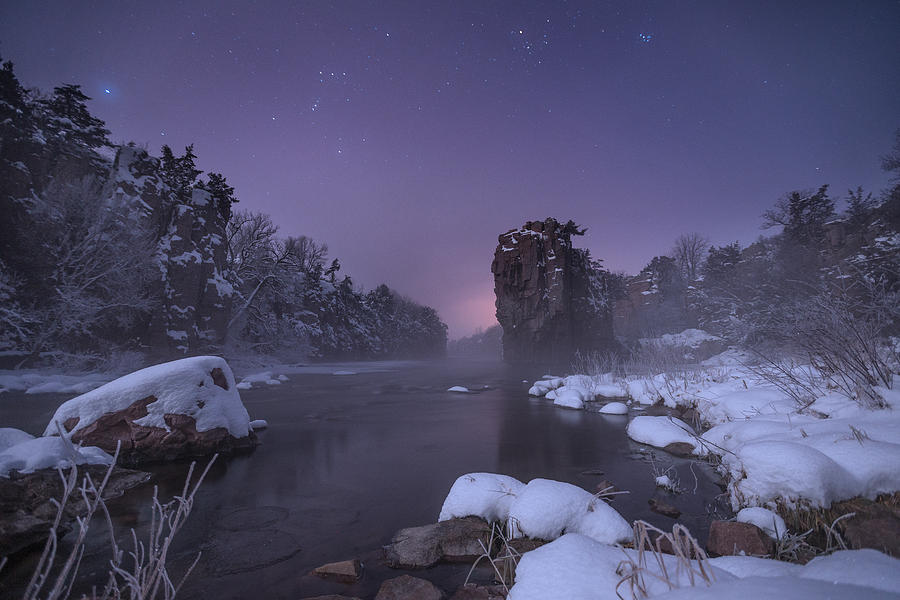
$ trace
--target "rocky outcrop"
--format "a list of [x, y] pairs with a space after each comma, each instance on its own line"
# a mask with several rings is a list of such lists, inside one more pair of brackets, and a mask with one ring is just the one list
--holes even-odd
[[[12, 473], [9, 478], [0, 478], [0, 556], [11, 555], [46, 540], [52, 528], [58, 509], [54, 502], [63, 497], [63, 484], [57, 470], [50, 468], [27, 474]], [[148, 480], [150, 474], [117, 467], [113, 469], [103, 493], [105, 500], [119, 496], [126, 490]], [[84, 514], [87, 508], [84, 499], [77, 493], [72, 493], [64, 510], [62, 524], [64, 531], [75, 517]], [[109, 467], [102, 465], [86, 465], [78, 468], [80, 475], [88, 474], [95, 482], [101, 481]]]
[[564, 225], [549, 217], [544, 221], [529, 221], [521, 228], [508, 231], [500, 236], [491, 269], [494, 274], [497, 318], [503, 330], [503, 358], [509, 362], [540, 362], [563, 363], [569, 362], [576, 351], [586, 352], [612, 349], [615, 344], [612, 327], [611, 302], [607, 288], [606, 272], [596, 263], [592, 262], [588, 251], [573, 248], [571, 236], [583, 234], [571, 221]]
[[152, 313], [147, 338], [150, 345], [156, 349], [183, 353], [205, 349], [221, 343], [224, 339], [231, 309], [233, 289], [224, 276], [226, 253], [225, 219], [208, 192], [194, 187], [189, 202], [175, 203], [171, 191], [159, 177], [159, 159], [151, 156], [144, 150], [130, 146], [119, 147], [107, 185], [107, 192], [112, 202], [125, 203], [138, 209], [135, 213], [154, 234], [156, 242], [155, 256], [159, 269], [159, 278], [153, 283], [153, 296], [159, 301], [159, 308]]
[[385, 547], [385, 561], [393, 568], [428, 568], [443, 560], [449, 562], [470, 562], [484, 553], [484, 548], [490, 544], [491, 528], [484, 520], [477, 517], [466, 517], [453, 519], [418, 527], [405, 528], [395, 534], [390, 545]]

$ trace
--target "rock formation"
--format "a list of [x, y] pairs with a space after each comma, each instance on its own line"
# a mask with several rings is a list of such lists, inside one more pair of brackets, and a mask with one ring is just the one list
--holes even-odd
[[159, 176], [159, 159], [151, 156], [144, 150], [130, 146], [121, 146], [118, 151], [107, 185], [111, 202], [127, 203], [136, 207], [145, 225], [149, 225], [156, 235], [156, 260], [159, 266], [159, 278], [154, 284], [154, 294], [161, 306], [152, 313], [147, 339], [151, 347], [184, 353], [206, 349], [221, 343], [224, 339], [231, 308], [233, 289], [223, 276], [226, 257], [225, 220], [207, 191], [195, 188], [188, 203], [173, 203], [170, 192]]
[[607, 289], [606, 272], [596, 262], [592, 263], [588, 251], [573, 248], [571, 236], [582, 234], [571, 220], [564, 225], [549, 217], [544, 221], [529, 221], [521, 228], [508, 231], [500, 236], [491, 269], [495, 280], [496, 316], [503, 329], [503, 354], [507, 362], [535, 362], [568, 363], [576, 351], [588, 352], [612, 349], [615, 345], [612, 327], [611, 303]]

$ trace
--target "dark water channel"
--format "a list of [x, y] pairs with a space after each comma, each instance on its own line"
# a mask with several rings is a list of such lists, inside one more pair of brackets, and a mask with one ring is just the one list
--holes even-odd
[[[707, 474], [710, 469], [655, 451], [651, 454], [625, 437], [626, 417], [562, 409], [527, 395], [529, 383], [543, 374], [486, 361], [450, 360], [442, 362], [389, 363], [376, 371], [334, 376], [330, 371], [291, 375], [287, 383], [240, 392], [252, 418], [267, 419], [270, 428], [260, 433], [261, 445], [250, 455], [219, 459], [199, 492], [189, 521], [179, 536], [169, 563], [176, 576], [190, 563], [198, 550], [204, 553], [183, 591], [183, 598], [299, 598], [332, 592], [371, 598], [383, 579], [400, 574], [378, 564], [378, 551], [399, 528], [435, 522], [450, 485], [462, 473], [480, 471], [503, 473], [525, 481], [539, 477], [566, 481], [593, 492], [602, 478], [631, 493], [617, 498], [612, 504], [627, 520], [644, 519], [668, 529], [675, 520], [650, 512], [647, 500], [656, 494], [680, 508], [680, 522], [705, 539], [709, 513], [719, 489]], [[110, 504], [119, 532], [147, 527], [148, 503], [155, 483], [164, 499], [180, 491], [187, 464], [150, 467], [154, 480]], [[38, 435], [62, 397], [4, 394], [0, 399], [3, 426], [20, 427]], [[363, 581], [349, 586], [308, 576], [309, 571], [325, 562], [361, 557], [368, 567]], [[100, 584], [109, 552], [102, 543], [105, 533], [98, 522], [82, 567], [84, 583]], [[676, 465], [685, 493], [670, 495], [654, 490], [653, 467]], [[450, 592], [464, 580], [468, 565], [441, 568], [427, 575]], [[25, 567], [13, 565], [0, 578], [21, 577]], [[454, 385], [465, 385], [476, 393], [457, 394], [444, 391]], [[339, 365], [334, 370], [353, 370], [353, 366]]]

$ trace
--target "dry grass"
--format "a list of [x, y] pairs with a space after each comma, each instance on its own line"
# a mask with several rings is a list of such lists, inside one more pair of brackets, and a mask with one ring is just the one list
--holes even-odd
[[[654, 580], [662, 582], [671, 590], [679, 587], [684, 578], [692, 586], [702, 583], [708, 586], [715, 578], [707, 554], [685, 526], [676, 523], [671, 532], [665, 532], [644, 521], [639, 520], [634, 522], [634, 543], [637, 554], [634, 558], [626, 554], [626, 559], [618, 563], [617, 572], [621, 577], [616, 587], [617, 596], [624, 599], [620, 591], [623, 585], [627, 587], [632, 599], [637, 600], [650, 597], [650, 583]], [[665, 541], [670, 547], [675, 559], [675, 571], [671, 570], [665, 559], [662, 548]], [[656, 534], [655, 538], [650, 534]]]
[[[497, 581], [503, 586], [507, 593], [514, 580], [515, 569], [521, 557], [520, 553], [509, 544], [511, 538], [503, 525], [492, 523], [491, 535], [487, 546], [479, 539], [479, 543], [483, 552], [474, 562], [467, 575], [464, 585], [469, 583], [470, 578], [481, 561], [486, 559], [490, 563]], [[494, 548], [498, 548], [495, 553]]]
[[[112, 463], [100, 482], [96, 482], [86, 473], [80, 482], [77, 467], [73, 465], [67, 474], [60, 468], [59, 473], [63, 483], [62, 499], [54, 501], [57, 511], [52, 529], [35, 569], [22, 597], [23, 600], [64, 600], [70, 597], [85, 550], [85, 541], [95, 516], [105, 521], [109, 532], [112, 555], [106, 583], [100, 592], [95, 587], [88, 597], [94, 600], [122, 599], [137, 600], [174, 599], [199, 558], [199, 554], [177, 585], [170, 578], [166, 563], [172, 542], [190, 514], [196, 492], [217, 456], [212, 458], [198, 479], [192, 485], [195, 463], [191, 464], [181, 495], [164, 504], [160, 502], [154, 488], [151, 525], [146, 540], [139, 539], [135, 531], [131, 530], [131, 547], [127, 553], [118, 545], [109, 511], [103, 498], [103, 494], [119, 454], [117, 449]], [[61, 557], [58, 536], [61, 530], [66, 505], [72, 500], [73, 495], [79, 496], [87, 508], [85, 515], [76, 518], [75, 538], [68, 554]]]

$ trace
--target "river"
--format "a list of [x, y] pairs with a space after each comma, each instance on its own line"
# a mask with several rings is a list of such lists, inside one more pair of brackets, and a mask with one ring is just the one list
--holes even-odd
[[[259, 433], [261, 444], [252, 454], [219, 458], [199, 492], [189, 521], [179, 536], [169, 563], [174, 576], [182, 572], [199, 550], [204, 553], [183, 591], [183, 598], [299, 598], [332, 592], [371, 598], [383, 579], [399, 574], [377, 563], [378, 550], [401, 528], [434, 522], [452, 482], [465, 472], [500, 472], [525, 481], [540, 477], [569, 482], [593, 492], [602, 478], [631, 493], [616, 498], [612, 504], [627, 520], [642, 519], [669, 529], [674, 521], [650, 511], [647, 500], [655, 494], [675, 503], [683, 513], [679, 520], [703, 540], [718, 489], [708, 467], [642, 448], [625, 437], [626, 417], [563, 409], [526, 394], [530, 383], [544, 373], [486, 360], [453, 359], [442, 361], [321, 365], [291, 374], [285, 383], [240, 392], [252, 419], [267, 419], [269, 428]], [[156, 484], [163, 499], [180, 492], [187, 464], [151, 466], [152, 482], [109, 504], [120, 533], [133, 526], [140, 532], [150, 519], [147, 505]], [[3, 424], [39, 434], [64, 396], [9, 394], [0, 396]], [[325, 562], [362, 557], [368, 569], [360, 583], [348, 585], [320, 580], [307, 572]], [[87, 550], [79, 586], [99, 583], [108, 556], [103, 529], [97, 522]], [[674, 465], [687, 492], [673, 496], [655, 491], [652, 469]], [[464, 581], [468, 565], [436, 569], [429, 577], [450, 592]], [[23, 577], [24, 564], [10, 566], [0, 577]], [[466, 385], [473, 393], [448, 393], [448, 387]]]

